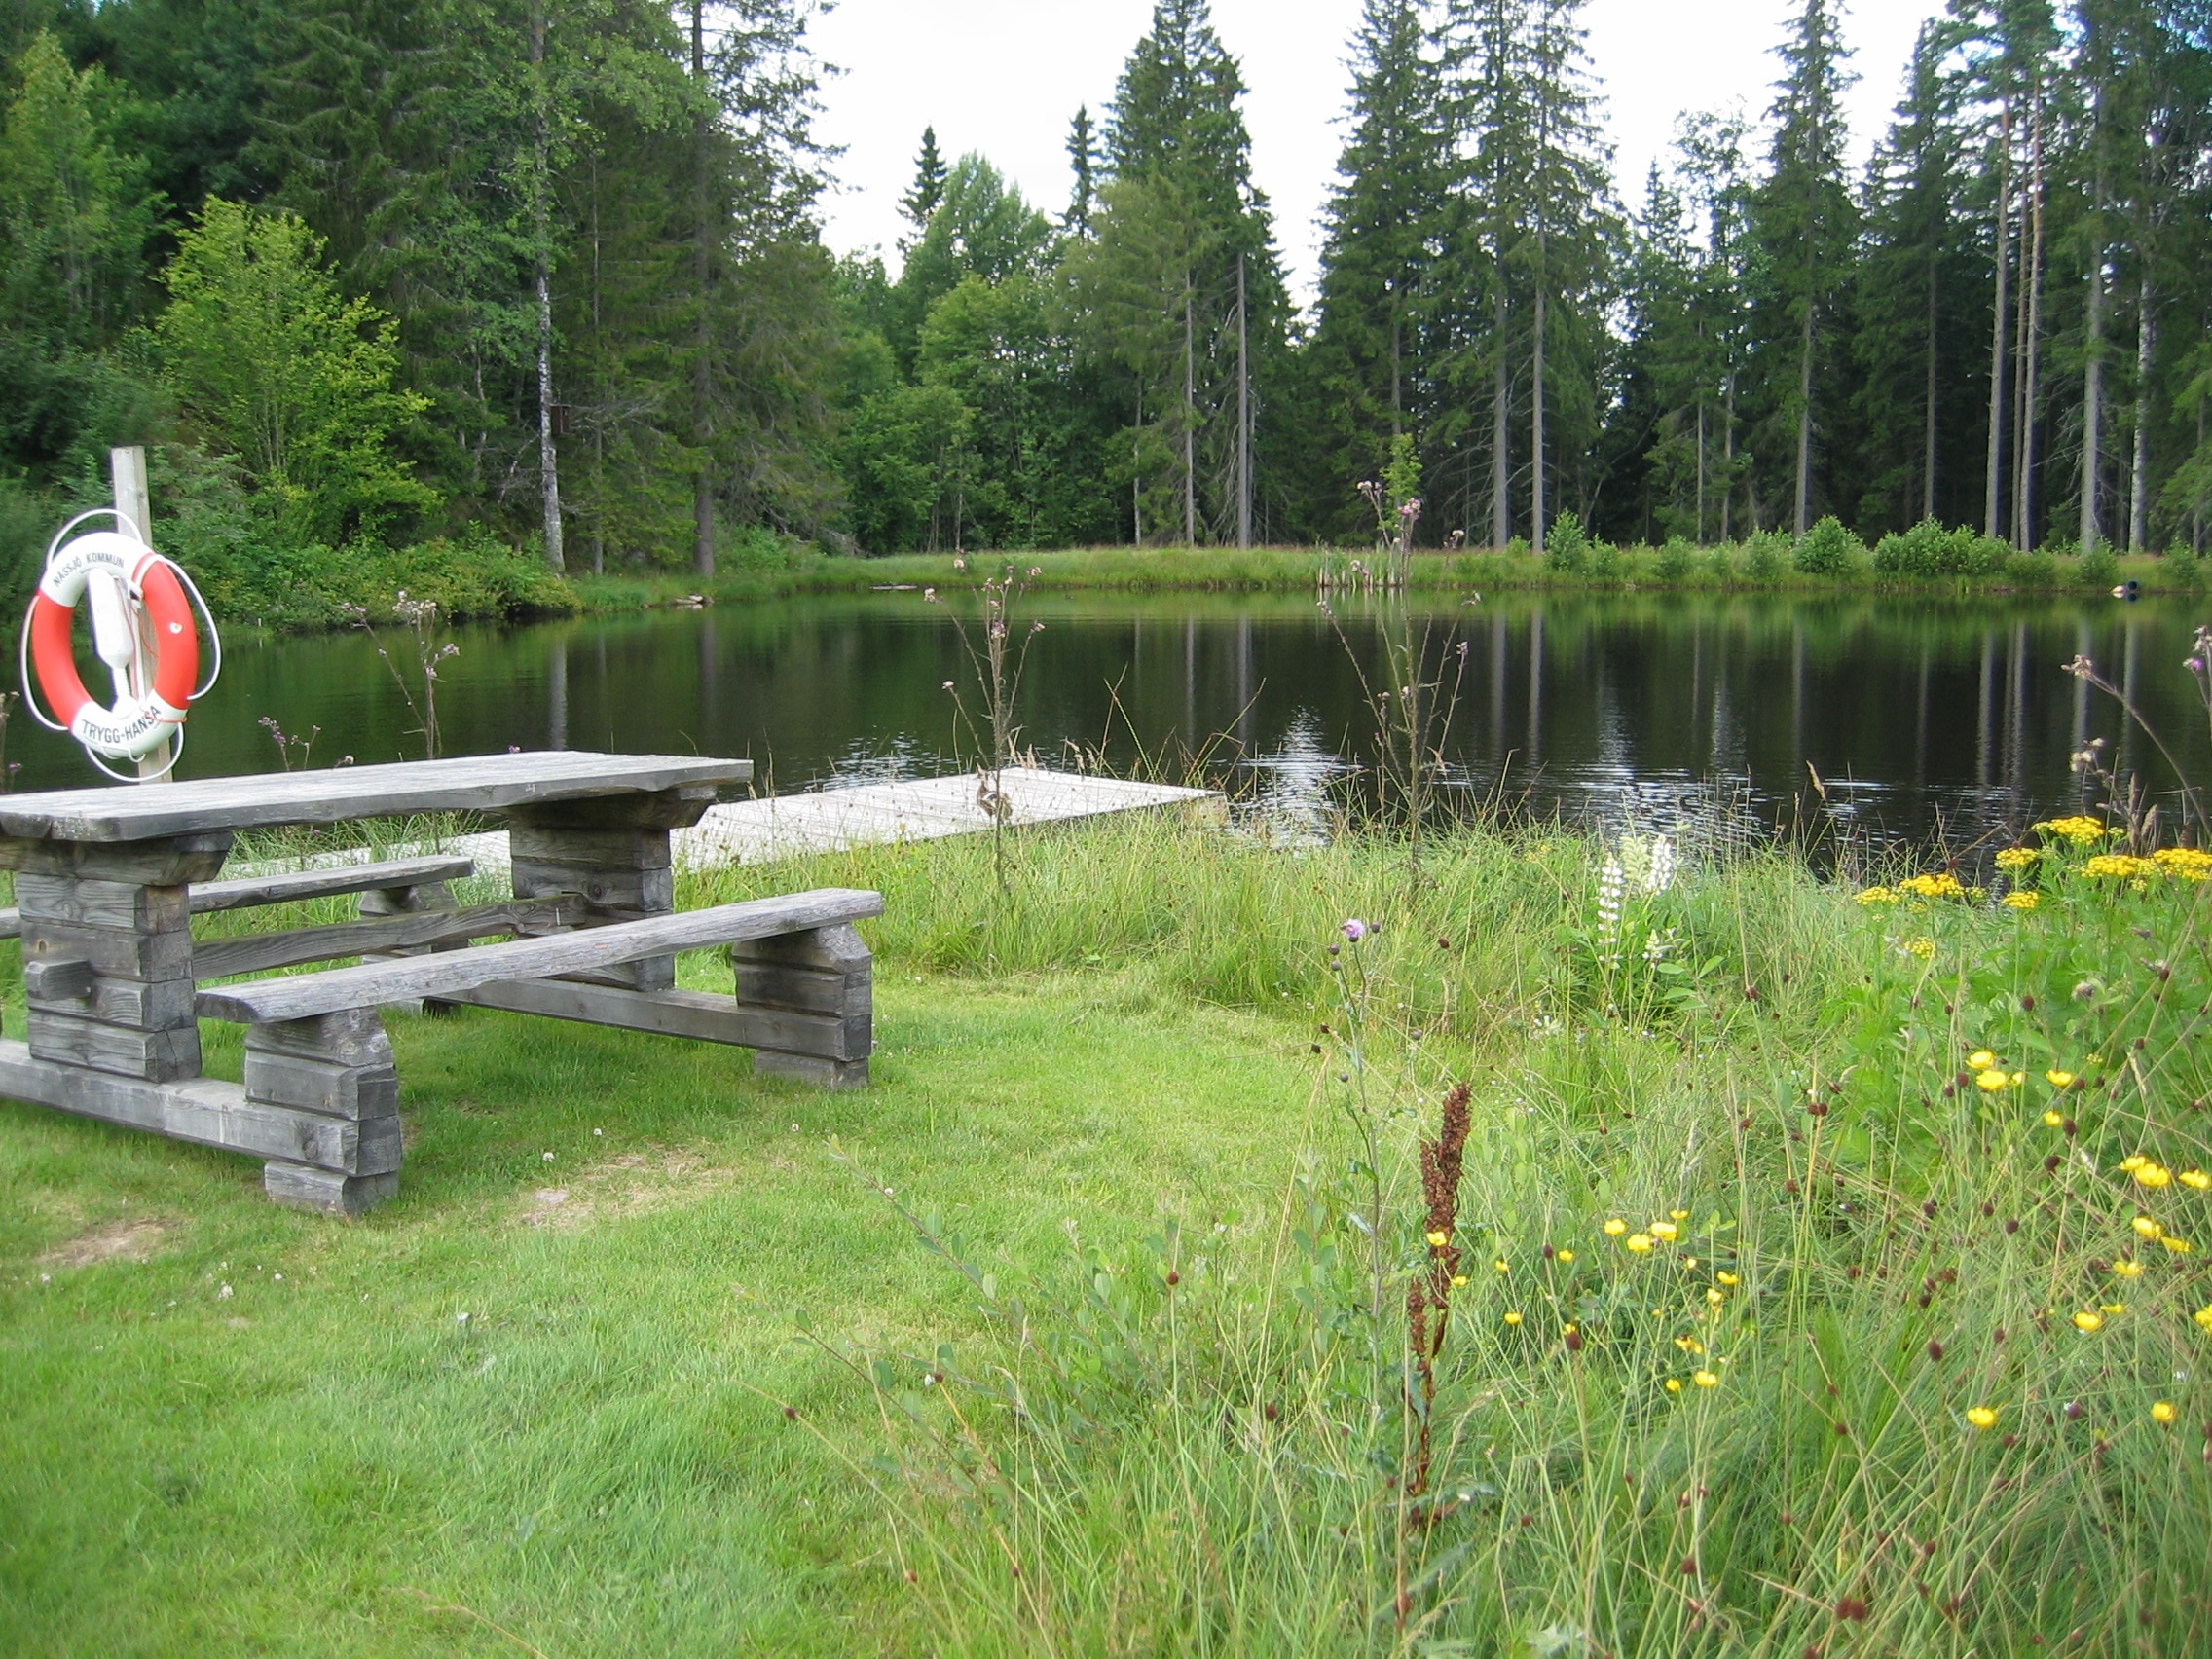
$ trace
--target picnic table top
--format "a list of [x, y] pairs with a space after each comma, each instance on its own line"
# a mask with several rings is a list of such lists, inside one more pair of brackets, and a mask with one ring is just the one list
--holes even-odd
[[343, 822], [368, 817], [450, 811], [498, 812], [535, 803], [664, 791], [687, 785], [743, 783], [752, 777], [751, 761], [727, 758], [546, 751], [161, 783], [149, 786], [113, 786], [0, 796], [0, 836], [38, 840], [129, 842], [209, 831]]

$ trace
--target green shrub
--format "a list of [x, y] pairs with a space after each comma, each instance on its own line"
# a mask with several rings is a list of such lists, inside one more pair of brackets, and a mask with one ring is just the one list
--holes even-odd
[[1590, 560], [1591, 574], [1599, 581], [1615, 581], [1621, 577], [1626, 567], [1626, 559], [1619, 549], [1611, 542], [1600, 541], [1592, 544]]
[[1714, 582], [1725, 585], [1736, 575], [1737, 544], [1722, 542], [1714, 545], [1707, 552], [1705, 573]]
[[1590, 542], [1577, 514], [1567, 512], [1561, 514], [1550, 527], [1545, 539], [1545, 559], [1549, 570], [1562, 574], [1580, 574], [1586, 568], [1589, 560]]
[[1691, 543], [1683, 536], [1676, 535], [1668, 538], [1657, 556], [1656, 572], [1662, 580], [1680, 581], [1688, 577], [1694, 569], [1695, 551]]
[[2110, 547], [2100, 542], [2078, 558], [2075, 573], [2077, 581], [2083, 587], [2099, 590], [2109, 588], [2120, 580], [2120, 563]]
[[1532, 551], [1530, 542], [1524, 537], [1517, 535], [1510, 537], [1503, 550], [1507, 556], [1518, 558], [1527, 556]]
[[1754, 581], [1769, 582], [1779, 579], [1788, 568], [1793, 548], [1790, 538], [1778, 532], [1762, 531], [1753, 534], [1745, 543], [1744, 573]]
[[1850, 574], [1856, 559], [1866, 551], [1860, 538], [1831, 514], [1822, 518], [1798, 542], [1794, 550], [1796, 568], [1801, 573], [1826, 577], [1840, 577]]
[[2028, 553], [2008, 551], [2004, 557], [2003, 571], [2007, 582], [2013, 587], [2024, 589], [2048, 589], [2059, 585], [2059, 570], [2055, 560], [2048, 554], [2041, 551]]
[[2202, 562], [2187, 543], [2176, 542], [2162, 560], [2156, 579], [2159, 586], [2183, 593], [2194, 593], [2203, 587]]

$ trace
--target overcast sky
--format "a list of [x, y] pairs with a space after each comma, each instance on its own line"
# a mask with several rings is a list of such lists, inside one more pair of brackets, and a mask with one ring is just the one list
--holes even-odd
[[[811, 30], [817, 55], [843, 72], [825, 80], [819, 135], [846, 152], [832, 164], [838, 185], [823, 205], [827, 243], [839, 253], [878, 247], [896, 270], [900, 198], [910, 184], [922, 128], [933, 124], [945, 158], [979, 150], [1049, 214], [1064, 209], [1072, 181], [1064, 150], [1069, 121], [1079, 104], [1100, 113], [1134, 44], [1149, 24], [1152, 0], [840, 0]], [[1766, 109], [1778, 65], [1772, 54], [1795, 0], [1590, 0], [1584, 15], [1622, 195], [1639, 203], [1647, 167], [1668, 147], [1678, 112], [1740, 104], [1755, 116]], [[1320, 237], [1317, 222], [1343, 143], [1348, 48], [1361, 0], [1212, 0], [1216, 31], [1242, 67], [1256, 180], [1272, 203], [1278, 241], [1302, 298], [1313, 283]], [[1859, 80], [1847, 98], [1861, 162], [1888, 124], [1917, 27], [1940, 0], [1854, 0], [1843, 24]]]

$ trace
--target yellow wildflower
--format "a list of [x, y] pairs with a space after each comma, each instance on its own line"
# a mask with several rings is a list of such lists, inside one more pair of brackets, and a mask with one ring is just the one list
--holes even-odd
[[2179, 1178], [2184, 1185], [2200, 1192], [2212, 1189], [2212, 1176], [2197, 1168], [2191, 1168], [2180, 1173]]
[[1721, 1290], [1716, 1287], [1709, 1287], [1706, 1293], [1709, 1304], [1716, 1307], [1724, 1303], [1724, 1296]]
[[1966, 1419], [1978, 1431], [1986, 1431], [1995, 1426], [1999, 1416], [1995, 1409], [1987, 1406], [1974, 1406], [1966, 1412]]
[[1518, 1326], [1522, 1321], [1522, 1314], [1516, 1310], [1509, 1310], [1504, 1315], [1504, 1322], [1509, 1326]]
[[1629, 1236], [1625, 1241], [1626, 1248], [1633, 1253], [1642, 1254], [1650, 1252], [1654, 1246], [1654, 1240], [1650, 1235], [1640, 1232]]
[[1680, 1393], [1682, 1385], [1680, 1380], [1671, 1377], [1665, 1380], [1665, 1389], [1671, 1393]]
[[2010, 1077], [2010, 1086], [2016, 1088], [2022, 1086], [2026, 1079], [2025, 1071], [2014, 1071]]
[[1719, 1379], [1714, 1373], [1702, 1369], [1695, 1372], [1692, 1380], [1700, 1388], [1712, 1388], [1718, 1384]]
[[2144, 1270], [2140, 1262], [2124, 1258], [2113, 1262], [2112, 1272], [2124, 1278], [2132, 1278], [2140, 1275]]
[[1974, 1081], [1983, 1091], [1994, 1092], [2003, 1089], [2010, 1086], [2011, 1076], [2001, 1069], [1991, 1068], [1980, 1072]]
[[2100, 1313], [2092, 1310], [2083, 1310], [2072, 1314], [2072, 1322], [2080, 1330], [2085, 1333], [2093, 1333], [2101, 1329], [2104, 1323], [2104, 1318]]
[[2164, 874], [2162, 867], [2149, 859], [2123, 854], [2099, 854], [2090, 858], [2083, 866], [2083, 873], [2093, 878], [2123, 879], [2141, 881]]
[[1669, 1213], [1670, 1219], [1677, 1223], [1689, 1219], [1689, 1211], [1682, 1209], [1671, 1209]]
[[2145, 1156], [2139, 1153], [2131, 1154], [2120, 1161], [2119, 1168], [2122, 1171], [2131, 1173], [2140, 1168], [2148, 1161]]
[[1575, 1258], [1575, 1251], [1562, 1248], [1557, 1253], [1557, 1259], [1563, 1264], [1571, 1264]]
[[1857, 902], [1862, 905], [1869, 908], [1879, 905], [1894, 905], [1899, 902], [1900, 894], [1885, 885], [1877, 885], [1863, 890], [1857, 895]]
[[1966, 899], [1967, 891], [1955, 876], [1946, 871], [1911, 876], [1900, 882], [1899, 888], [1900, 892], [1928, 899]]
[[2039, 906], [2040, 895], [2034, 890], [2015, 890], [2007, 894], [2002, 902], [2008, 907], [2020, 911], [2033, 911]]
[[1658, 1239], [1671, 1243], [1675, 1241], [1678, 1233], [1677, 1227], [1671, 1221], [1654, 1221], [1648, 1225], [1648, 1231]]
[[2208, 1304], [2205, 1308], [2196, 1310], [2192, 1316], [2208, 1334], [2212, 1334], [2212, 1304]]
[[2076, 1074], [2069, 1071], [2055, 1069], [2046, 1071], [2046, 1079], [2052, 1087], [2063, 1089], [2072, 1087], [2076, 1080]]
[[1705, 1348], [1701, 1342], [1692, 1336], [1681, 1336], [1675, 1339], [1675, 1345], [1683, 1351], [1694, 1354], [1704, 1354]]
[[1933, 939], [1925, 937], [1919, 937], [1906, 941], [1902, 947], [1904, 951], [1924, 961], [1931, 960], [1936, 952], [1936, 944]]
[[1617, 1217], [1606, 1220], [1602, 1229], [1606, 1235], [1617, 1237], [1623, 1235], [1627, 1230], [1627, 1224], [1621, 1219]]
[[2085, 846], [2103, 838], [2111, 831], [2097, 820], [2083, 815], [2075, 815], [2037, 823], [2031, 828], [2052, 838], [2062, 838], [2078, 846]]
[[2042, 1117], [2046, 1125], [2056, 1128], [2062, 1126], [2064, 1120], [2063, 1115], [2055, 1110], [2046, 1110]]
[[2101, 1311], [2106, 1314], [2116, 1316], [2125, 1313], [2127, 1306], [2123, 1303], [2100, 1305]]
[[1716, 1273], [1716, 1278], [1721, 1285], [1729, 1287], [1736, 1287], [1741, 1281], [1737, 1274], [1723, 1271]]
[[2194, 1246], [2190, 1241], [2168, 1235], [2158, 1240], [2169, 1253], [2177, 1255], [2187, 1255], [2193, 1253]]
[[2154, 1403], [2150, 1409], [2150, 1415], [2155, 1422], [2162, 1426], [2169, 1425], [2176, 1419], [2177, 1414], [2175, 1407], [2169, 1402], [2161, 1400]]
[[2147, 1160], [2132, 1171], [2133, 1179], [2141, 1186], [2151, 1189], [2161, 1189], [2168, 1185], [2172, 1178], [2171, 1173], [2164, 1166]]
[[2002, 850], [1996, 855], [1995, 862], [1998, 867], [2011, 873], [2030, 867], [2038, 861], [2040, 854], [2037, 849], [2025, 847], [2013, 847]]
[[1994, 1067], [1997, 1063], [1996, 1053], [1986, 1050], [1979, 1050], [1969, 1055], [1968, 1062], [1970, 1069], [1980, 1071]]
[[1428, 1243], [1434, 1248], [1440, 1250], [1446, 1247], [1449, 1241], [1449, 1234], [1441, 1230], [1430, 1231], [1426, 1235]]
[[2150, 1216], [2138, 1214], [2131, 1223], [2132, 1230], [2139, 1235], [2147, 1240], [2155, 1241], [2161, 1237], [2164, 1231], [2161, 1224]]
[[1509, 1267], [1507, 1261], [1501, 1257], [1493, 1260], [1493, 1266], [1496, 1272], [1501, 1274], [1509, 1272]]
[[2154, 862], [2171, 873], [2184, 879], [2200, 882], [2212, 879], [2212, 854], [2199, 849], [2176, 847], [2161, 849], [2152, 855]]
[[1469, 1282], [1465, 1274], [1452, 1276], [1451, 1283], [1455, 1288], [1463, 1287]]

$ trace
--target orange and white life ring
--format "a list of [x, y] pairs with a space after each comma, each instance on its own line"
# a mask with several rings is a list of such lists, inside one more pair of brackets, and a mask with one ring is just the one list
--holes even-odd
[[[198, 629], [188, 578], [169, 561], [133, 535], [115, 531], [92, 531], [52, 548], [24, 623], [23, 653], [55, 718], [49, 719], [30, 702], [42, 721], [74, 737], [96, 760], [140, 761], [173, 736], [179, 738], [192, 702], [208, 688], [195, 685], [201, 668]], [[72, 634], [76, 604], [89, 596], [94, 649], [114, 676], [115, 701], [104, 706], [87, 690], [77, 669]]]

